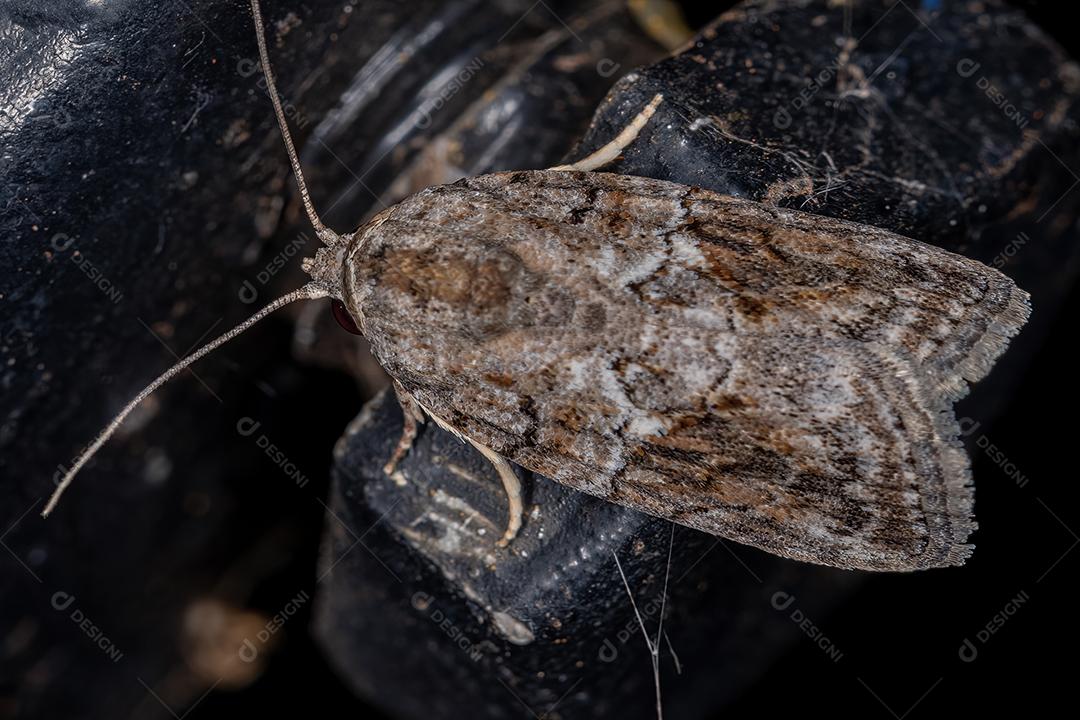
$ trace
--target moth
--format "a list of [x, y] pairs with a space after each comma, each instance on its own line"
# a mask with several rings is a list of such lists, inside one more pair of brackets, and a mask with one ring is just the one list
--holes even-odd
[[470, 443], [493, 462], [508, 492], [511, 518], [501, 544], [509, 542], [522, 524], [521, 492], [511, 462], [582, 492], [785, 557], [843, 568], [896, 571], [959, 565], [971, 554], [973, 498], [969, 461], [959, 439], [953, 403], [988, 372], [1029, 316], [1029, 296], [1001, 273], [976, 261], [873, 227], [778, 208], [665, 181], [597, 172], [634, 139], [664, 99], [658, 95], [611, 143], [578, 163], [542, 171], [496, 173], [423, 190], [379, 214], [354, 232], [339, 235], [323, 225], [311, 202], [270, 70], [258, 1], [251, 2], [260, 54], [269, 92], [306, 211], [323, 246], [303, 264], [311, 280], [175, 365], [134, 398], [73, 464], [44, 511], [49, 513], [72, 478], [142, 400], [183, 369], [275, 310], [298, 299], [331, 298], [337, 315], [367, 338], [374, 356], [391, 376], [405, 415], [404, 432], [386, 472], [405, 454], [425, 417]]

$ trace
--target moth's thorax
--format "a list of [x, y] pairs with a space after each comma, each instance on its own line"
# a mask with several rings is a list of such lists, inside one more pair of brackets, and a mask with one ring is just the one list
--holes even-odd
[[573, 300], [546, 273], [530, 267], [485, 227], [495, 210], [480, 203], [461, 203], [441, 196], [437, 188], [416, 195], [385, 212], [356, 233], [345, 260], [344, 283], [348, 297], [346, 303], [367, 336], [375, 319], [380, 326], [392, 322], [396, 333], [410, 332], [464, 342], [483, 341], [517, 328], [566, 322], [572, 314]]
[[363, 334], [367, 336], [365, 317], [359, 298], [364, 292], [363, 277], [356, 265], [362, 261], [364, 248], [369, 244], [369, 239], [391, 215], [397, 206], [396, 205], [383, 210], [349, 236], [338, 271], [338, 281], [343, 293], [342, 299], [349, 313]]

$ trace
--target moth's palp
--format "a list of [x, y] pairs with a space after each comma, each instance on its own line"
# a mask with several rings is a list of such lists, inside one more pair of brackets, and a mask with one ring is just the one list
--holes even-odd
[[401, 436], [390, 458], [383, 468], [385, 474], [390, 477], [396, 470], [398, 464], [411, 448], [417, 436], [419, 424], [424, 422], [424, 414], [421, 407], [395, 379], [393, 386], [395, 393], [403, 414], [403, 428]]

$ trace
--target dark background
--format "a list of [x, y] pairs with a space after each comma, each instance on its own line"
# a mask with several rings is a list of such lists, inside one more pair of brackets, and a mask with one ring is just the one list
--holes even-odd
[[[1072, 575], [1077, 568], [1080, 516], [1075, 480], [1072, 409], [1080, 398], [1080, 384], [1074, 376], [1073, 334], [1080, 295], [1075, 290], [1057, 318], [1051, 339], [1040, 349], [999, 419], [976, 430], [1002, 454], [973, 453], [980, 531], [973, 537], [978, 551], [963, 568], [904, 575], [875, 575], [830, 613], [812, 618], [815, 625], [843, 655], [836, 663], [808, 638], [801, 637], [721, 717], [752, 717], [811, 712], [846, 717], [921, 717], [950, 712], [1047, 714], [1069, 704], [1076, 665], [1069, 658], [1080, 637], [1073, 618]], [[190, 520], [161, 521], [151, 512], [142, 520], [121, 517], [129, 492], [123, 489], [122, 459], [102, 457], [92, 487], [67, 499], [77, 507], [93, 492], [112, 494], [117, 507], [98, 509], [61, 535], [100, 538], [100, 545], [77, 548], [88, 576], [100, 575], [100, 565], [126, 558], [138, 544], [165, 556], [140, 611], [151, 617], [173, 592], [169, 588], [227, 583], [234, 567], [263, 567], [250, 591], [251, 605], [272, 611], [301, 587], [310, 587], [324, 514], [318, 502], [296, 500], [295, 487], [259, 484], [257, 477], [239, 478], [237, 496], [249, 498], [226, 529], [214, 526], [204, 536]], [[280, 362], [293, 342], [291, 319], [279, 318], [205, 370], [208, 384], [251, 417], [267, 418], [264, 429], [271, 437], [287, 439], [290, 455], [311, 477], [310, 494], [324, 493], [330, 446], [368, 393], [339, 368], [296, 369]], [[303, 628], [310, 622], [310, 603], [289, 623], [262, 674], [243, 689], [218, 688], [177, 715], [194, 718], [270, 715], [373, 715], [337, 678]], [[226, 442], [235, 419], [207, 419], [207, 436], [189, 446], [172, 472], [193, 480], [182, 490], [171, 490], [160, 503], [187, 507], [192, 519], [214, 506], [214, 466], [230, 455], [230, 463], [258, 463], [259, 453]], [[88, 697], [108, 690], [99, 684], [114, 674], [83, 674], [81, 667], [57, 661], [54, 647], [27, 661], [10, 648], [21, 626], [15, 610], [3, 615], [6, 652], [13, 660], [0, 678], [1, 710], [33, 716], [16, 698], [42, 676], [80, 688]], [[47, 573], [35, 564], [35, 517], [32, 513], [7, 539], [18, 558], [34, 567], [50, 588], [44, 592], [23, 575], [13, 558], [0, 558], [13, 581], [5, 587], [5, 603], [46, 605], [55, 587], [65, 587], [70, 575]], [[1079, 50], [1068, 3], [1024, 2], [1018, 4], [1075, 56]], [[130, 595], [139, 582], [127, 565], [116, 567], [100, 599], [81, 594], [90, 609]], [[215, 400], [190, 380], [162, 400], [184, 395], [190, 418], [220, 415]], [[226, 270], [190, 279], [189, 296], [218, 294], [224, 306], [236, 296]], [[225, 258], [242, 255], [242, 246], [229, 238], [250, 235], [247, 220], [212, 230], [226, 244], [216, 253]], [[72, 312], [71, 326], [45, 327], [56, 338], [102, 337], [100, 321], [91, 326]], [[217, 548], [200, 568], [165, 561], [184, 556], [187, 542]], [[203, 323], [190, 323], [174, 343], [179, 350], [194, 342], [217, 315], [206, 309]], [[135, 457], [173, 439], [174, 429], [160, 425], [150, 439], [128, 451]], [[41, 488], [6, 500], [7, 530]], [[52, 468], [10, 463], [3, 467], [4, 482]], [[273, 419], [292, 415], [305, 418], [306, 436], [296, 437]], [[292, 182], [259, 165], [253, 167], [251, 183]], [[105, 366], [86, 366], [84, 377], [104, 387], [112, 381]], [[137, 176], [128, 178], [120, 191], [133, 198], [151, 191]], [[687, 7], [693, 25], [700, 26], [720, 10]], [[230, 211], [245, 218], [259, 209], [255, 193]], [[269, 123], [265, 97], [250, 98], [251, 114]], [[86, 643], [74, 629], [66, 626], [55, 642]], [[1002, 457], [1028, 480], [1022, 485], [1002, 468]], [[970, 663], [960, 656], [967, 639], [978, 652]], [[151, 377], [168, 356], [161, 352], [144, 374]], [[740, 558], [753, 569], [756, 552], [740, 548]], [[45, 164], [38, 179], [44, 185], [58, 167]], [[121, 154], [127, 139], [118, 125], [114, 148]], [[239, 39], [251, 30], [247, 26], [220, 30]], [[69, 387], [63, 402], [78, 406], [83, 400]], [[276, 537], [273, 543], [245, 543], [245, 537]], [[69, 458], [72, 447], [52, 448], [52, 456]], [[153, 227], [137, 229], [143, 241], [156, 234]], [[993, 620], [1008, 607], [1016, 607], [1002, 624]], [[140, 639], [117, 637], [117, 643], [130, 648]], [[87, 418], [85, 438], [102, 418]], [[274, 141], [265, 147], [270, 156], [282, 154]], [[142, 288], [152, 288], [163, 280], [146, 277]], [[240, 317], [241, 308], [230, 310], [229, 321]]]

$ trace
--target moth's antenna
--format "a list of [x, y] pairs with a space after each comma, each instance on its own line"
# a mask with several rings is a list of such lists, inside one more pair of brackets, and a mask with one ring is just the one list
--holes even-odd
[[109, 439], [116, 431], [131, 412], [144, 400], [160, 387], [193, 363], [220, 346], [239, 335], [274, 311], [297, 300], [326, 297], [329, 293], [311, 283], [301, 288], [275, 300], [246, 320], [216, 339], [200, 348], [168, 369], [130, 401], [99, 435], [78, 457], [59, 483], [42, 512], [42, 517], [47, 517], [56, 506], [61, 496], [79, 471]]
[[287, 151], [306, 212], [320, 240], [329, 247], [340, 240], [339, 236], [324, 225], [314, 207], [307, 188], [304, 176], [286, 120], [270, 65], [261, 12], [258, 0], [251, 0], [251, 7], [253, 15], [261, 65], [278, 123]]

